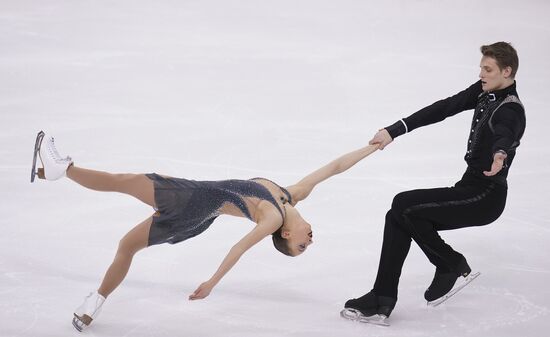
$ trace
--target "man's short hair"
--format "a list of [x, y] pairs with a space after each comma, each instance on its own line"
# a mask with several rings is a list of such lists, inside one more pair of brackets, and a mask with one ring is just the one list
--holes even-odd
[[511, 77], [514, 78], [519, 66], [519, 61], [517, 53], [513, 46], [507, 42], [498, 42], [488, 45], [484, 45], [480, 47], [481, 53], [485, 56], [490, 57], [495, 59], [501, 71], [508, 66], [511, 68]]

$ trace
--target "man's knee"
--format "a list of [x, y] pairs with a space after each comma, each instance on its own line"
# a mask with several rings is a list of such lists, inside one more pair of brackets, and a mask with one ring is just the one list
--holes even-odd
[[399, 193], [394, 197], [391, 206], [391, 208], [397, 215], [402, 216], [406, 214], [406, 213], [410, 213], [412, 207], [419, 204], [418, 195], [417, 191], [407, 191]]
[[[413, 212], [413, 206], [418, 205], [418, 201], [416, 200], [414, 191], [407, 191], [399, 193], [395, 196], [392, 202], [392, 207], [388, 213], [387, 217], [391, 217], [396, 226], [397, 226], [406, 232], [411, 234], [417, 231], [417, 225], [419, 225], [416, 220], [418, 220], [416, 217], [415, 212]], [[388, 221], [388, 218], [385, 220]]]
[[408, 208], [414, 204], [413, 200], [412, 200], [410, 191], [405, 191], [407, 192], [402, 192], [397, 194], [393, 199], [392, 203], [391, 210], [396, 216], [403, 216], [405, 212]]
[[394, 226], [398, 224], [398, 217], [397, 217], [395, 212], [392, 207], [386, 214], [385, 221], [385, 226]]

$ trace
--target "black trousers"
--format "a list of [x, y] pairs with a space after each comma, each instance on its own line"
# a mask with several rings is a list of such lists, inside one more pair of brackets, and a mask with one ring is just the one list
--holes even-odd
[[400, 193], [395, 196], [391, 207], [386, 216], [383, 242], [377, 277], [373, 289], [377, 295], [397, 298], [397, 290], [403, 264], [409, 251], [412, 239], [416, 242], [431, 262], [440, 272], [453, 271], [463, 257], [441, 238], [438, 231], [485, 225], [495, 221], [504, 210], [507, 192], [506, 182], [494, 182], [469, 168], [458, 183], [453, 187], [415, 190]]

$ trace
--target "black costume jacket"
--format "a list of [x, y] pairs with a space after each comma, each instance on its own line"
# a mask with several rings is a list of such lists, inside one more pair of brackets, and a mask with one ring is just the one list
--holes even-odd
[[516, 82], [506, 88], [491, 92], [482, 92], [481, 80], [466, 89], [450, 97], [436, 102], [397, 122], [386, 128], [393, 139], [416, 128], [438, 122], [463, 111], [475, 109], [470, 129], [465, 157], [469, 170], [481, 175], [483, 171], [490, 171], [494, 154], [499, 151], [504, 151], [507, 155], [504, 168], [494, 177], [486, 178], [505, 182], [509, 168], [513, 161], [515, 153], [525, 129], [526, 124], [525, 111], [516, 90]]

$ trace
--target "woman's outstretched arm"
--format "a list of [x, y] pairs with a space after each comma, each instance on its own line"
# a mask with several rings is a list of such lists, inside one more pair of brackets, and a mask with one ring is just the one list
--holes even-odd
[[369, 155], [374, 152], [379, 148], [380, 144], [375, 144], [373, 145], [369, 145], [346, 154], [334, 160], [328, 164], [313, 172], [305, 177], [297, 183], [287, 188], [292, 197], [292, 204], [294, 205], [308, 196], [316, 185], [325, 180], [337, 174], [344, 172]]
[[276, 210], [272, 210], [262, 221], [258, 221], [258, 223], [251, 232], [246, 235], [236, 244], [232, 247], [214, 274], [209, 280], [204, 282], [189, 296], [189, 300], [193, 300], [202, 299], [208, 296], [213, 288], [236, 263], [245, 252], [264, 238], [275, 232], [281, 225], [281, 215]]

